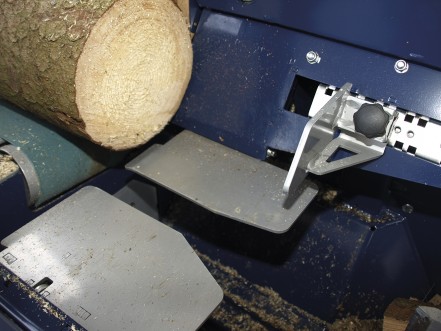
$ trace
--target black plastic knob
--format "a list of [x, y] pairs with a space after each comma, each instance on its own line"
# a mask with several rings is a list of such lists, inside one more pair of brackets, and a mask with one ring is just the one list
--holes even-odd
[[388, 124], [389, 120], [389, 116], [384, 110], [382, 106], [378, 104], [371, 104], [365, 103], [355, 112], [353, 117], [355, 129], [355, 131], [360, 133], [369, 138], [382, 137], [386, 132], [386, 128]]

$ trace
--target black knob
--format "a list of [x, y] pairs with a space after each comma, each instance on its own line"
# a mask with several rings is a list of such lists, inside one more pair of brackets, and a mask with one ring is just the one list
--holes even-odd
[[386, 128], [388, 124], [389, 120], [389, 116], [384, 110], [382, 106], [378, 104], [371, 104], [365, 103], [355, 112], [353, 117], [355, 129], [355, 131], [360, 133], [369, 138], [382, 137], [386, 132]]

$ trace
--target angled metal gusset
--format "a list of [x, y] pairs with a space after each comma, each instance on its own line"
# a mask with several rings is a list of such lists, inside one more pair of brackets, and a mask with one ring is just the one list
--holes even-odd
[[[373, 160], [383, 155], [387, 142], [387, 137], [396, 116], [395, 110], [384, 108], [379, 104], [366, 103], [363, 99], [352, 98], [350, 92], [353, 84], [347, 83], [330, 98], [330, 99], [309, 121], [305, 127], [283, 187], [284, 192], [295, 191], [309, 173], [322, 175]], [[350, 155], [339, 159], [332, 158], [340, 150], [344, 151]]]

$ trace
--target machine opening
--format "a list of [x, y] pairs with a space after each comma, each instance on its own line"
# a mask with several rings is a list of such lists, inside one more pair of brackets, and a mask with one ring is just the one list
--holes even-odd
[[286, 102], [284, 108], [286, 110], [290, 112], [296, 113], [303, 116], [307, 116], [315, 95], [317, 88], [320, 84], [320, 82], [307, 78], [302, 76], [296, 75]]

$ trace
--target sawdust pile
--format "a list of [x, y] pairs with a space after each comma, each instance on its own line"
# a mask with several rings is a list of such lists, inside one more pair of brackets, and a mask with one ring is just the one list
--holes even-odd
[[[225, 239], [227, 248], [236, 250], [244, 254], [244, 263], [247, 263], [246, 252], [252, 251], [254, 255], [265, 259], [268, 253], [263, 251], [259, 242], [269, 239], [251, 228], [246, 230], [254, 235], [253, 240], [244, 245], [237, 245], [235, 239], [243, 233], [239, 223], [231, 223], [229, 228], [225, 230], [226, 222], [219, 226], [220, 217], [192, 204], [186, 200], [176, 197], [171, 203], [162, 222], [179, 231], [183, 230], [192, 247], [223, 290], [224, 298], [219, 306], [201, 327], [200, 331], [207, 331], [266, 330], [270, 331], [281, 330], [306, 330], [311, 331], [358, 330], [362, 331], [367, 330], [378, 331], [382, 330], [382, 319], [363, 320], [356, 316], [349, 316], [340, 310], [338, 315], [343, 317], [331, 323], [320, 318], [286, 300], [281, 293], [268, 286], [256, 283], [248, 279], [237, 270], [229, 265], [214, 253], [199, 243], [201, 238], [222, 246]], [[324, 204], [330, 204], [333, 209], [338, 203], [338, 191], [328, 191], [322, 200]], [[282, 237], [277, 238], [278, 244], [282, 245], [280, 240], [293, 240], [292, 237]], [[220, 238], [228, 232], [228, 238]]]
[[382, 331], [382, 320], [361, 320], [354, 316], [351, 316], [346, 318], [337, 320], [327, 329], [330, 331], [377, 331], [375, 330]]
[[14, 173], [18, 170], [18, 166], [17, 165], [13, 160], [11, 156], [3, 154], [0, 154], [0, 181], [4, 180], [5, 179]]
[[271, 288], [251, 283], [232, 268], [212, 259], [206, 255], [195, 251], [210, 271], [224, 291], [224, 300], [211, 316], [201, 330], [229, 330], [233, 331], [246, 330], [255, 330], [259, 331], [268, 330], [324, 330], [335, 331], [339, 330], [348, 331], [369, 331], [382, 330], [382, 320], [361, 320], [354, 316], [337, 320], [331, 324], [286, 301], [276, 292]]

